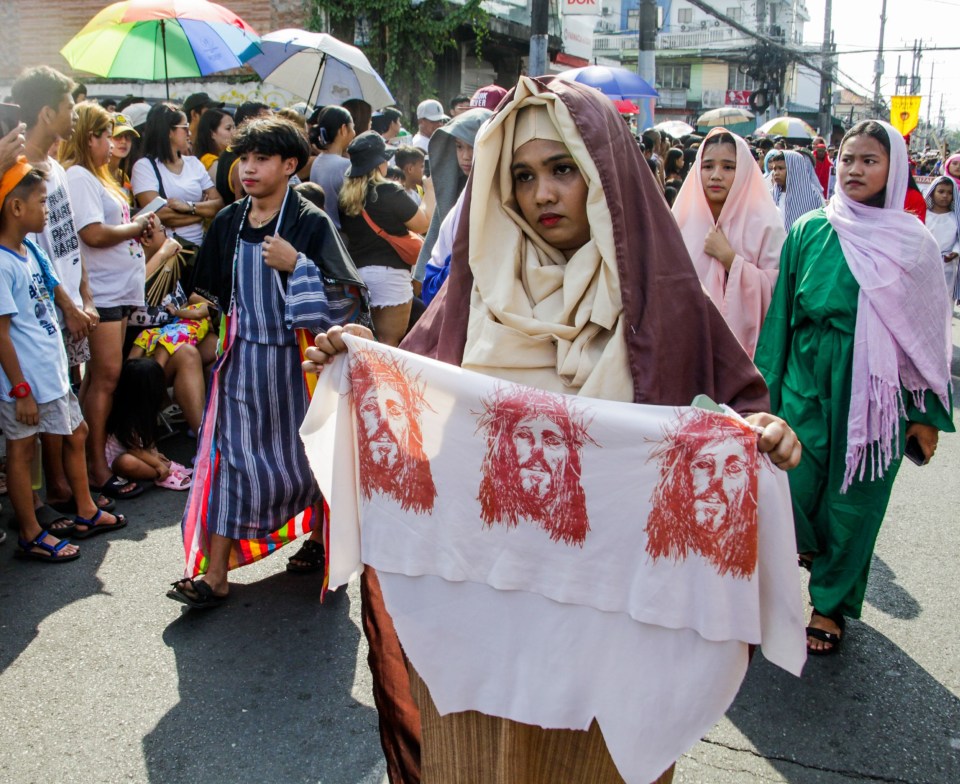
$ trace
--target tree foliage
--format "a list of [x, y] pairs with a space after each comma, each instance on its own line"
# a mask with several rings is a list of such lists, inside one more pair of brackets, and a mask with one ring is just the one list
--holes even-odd
[[438, 0], [427, 0], [415, 5], [409, 0], [312, 0], [311, 26], [316, 30], [321, 29], [324, 19], [329, 20], [330, 32], [341, 40], [353, 43], [357, 20], [365, 20], [369, 36], [362, 48], [398, 100], [409, 110], [412, 101], [432, 92], [438, 55], [457, 46], [456, 32], [461, 28], [471, 28], [479, 44], [487, 29], [488, 15], [481, 7], [481, 0], [463, 0], [462, 4]]

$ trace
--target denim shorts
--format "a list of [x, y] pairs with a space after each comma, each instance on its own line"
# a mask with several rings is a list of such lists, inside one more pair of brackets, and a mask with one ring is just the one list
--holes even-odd
[[126, 305], [122, 306], [97, 307], [101, 322], [118, 322], [129, 316], [136, 308], [133, 306]]

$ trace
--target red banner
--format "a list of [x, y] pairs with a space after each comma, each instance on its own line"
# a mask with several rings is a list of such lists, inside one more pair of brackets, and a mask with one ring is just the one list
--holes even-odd
[[752, 94], [752, 90], [727, 90], [725, 94], [725, 105], [729, 106], [746, 107], [749, 105], [749, 99]]

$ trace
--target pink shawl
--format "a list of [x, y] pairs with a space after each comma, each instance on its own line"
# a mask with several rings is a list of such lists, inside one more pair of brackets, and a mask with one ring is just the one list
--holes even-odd
[[841, 492], [845, 492], [855, 478], [863, 481], [869, 462], [871, 480], [881, 477], [899, 451], [900, 420], [905, 414], [902, 387], [911, 394], [914, 404], [923, 411], [925, 390], [932, 390], [947, 409], [951, 351], [950, 328], [951, 311], [946, 291], [939, 246], [928, 230], [911, 214], [902, 211], [908, 180], [908, 158], [904, 138], [889, 124], [880, 122], [889, 136], [891, 151], [884, 207], [870, 207], [845, 197], [839, 184], [826, 209], [827, 218], [838, 235], [846, 263], [860, 286], [854, 344], [850, 410], [847, 434], [846, 468]]
[[949, 176], [960, 186], [960, 178], [954, 176], [950, 174], [949, 169], [951, 163], [955, 161], [960, 161], [960, 154], [955, 154], [946, 159], [944, 164], [942, 174]]
[[[723, 128], [714, 128], [697, 151], [697, 158], [675, 200], [672, 210], [701, 283], [748, 355], [753, 358], [761, 327], [777, 281], [780, 254], [785, 235], [782, 218], [772, 201], [769, 189], [745, 141], [733, 133], [737, 150], [737, 169], [733, 185], [716, 224], [705, 196], [700, 166], [707, 139], [720, 133], [730, 133]], [[703, 252], [706, 234], [716, 225], [721, 229], [737, 255], [728, 273], [720, 262]]]

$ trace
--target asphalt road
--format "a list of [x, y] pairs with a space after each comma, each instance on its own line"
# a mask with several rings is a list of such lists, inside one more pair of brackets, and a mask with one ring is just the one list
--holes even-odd
[[[121, 506], [132, 522], [124, 531], [83, 542], [83, 557], [76, 563], [50, 567], [12, 560], [11, 540], [0, 548], [0, 784], [118, 784], [122, 782], [230, 784], [380, 784], [384, 776], [355, 586], [319, 604], [320, 578], [285, 574], [283, 553], [233, 573], [233, 601], [210, 613], [189, 612], [163, 595], [181, 571], [183, 558], [178, 525], [185, 494], [155, 490]], [[724, 720], [678, 763], [677, 784], [903, 782], [914, 784], [956, 784], [960, 773], [960, 436], [945, 436], [931, 466], [904, 465], [878, 542], [863, 619], [849, 624], [843, 650], [838, 656], [810, 660], [800, 680], [756, 657], [740, 694]], [[172, 457], [186, 458], [189, 442], [178, 436], [161, 445]], [[955, 350], [955, 384], [960, 380], [960, 348]], [[10, 519], [9, 502], [4, 499], [0, 525]], [[954, 344], [960, 346], [960, 322], [954, 321]]]

